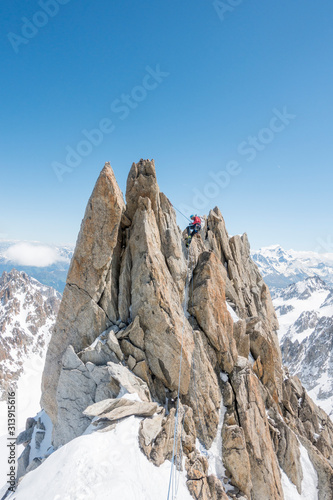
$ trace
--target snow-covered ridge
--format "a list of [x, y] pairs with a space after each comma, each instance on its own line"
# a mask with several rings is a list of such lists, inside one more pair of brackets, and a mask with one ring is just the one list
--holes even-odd
[[0, 365], [2, 381], [1, 390], [4, 394], [9, 386], [15, 388], [18, 380], [23, 370], [23, 366], [28, 360], [36, 355], [43, 359], [56, 317], [60, 303], [61, 297], [60, 293], [50, 287], [43, 285], [33, 278], [29, 277], [26, 273], [13, 270], [9, 273], [4, 272], [0, 279], [0, 346], [1, 358]]
[[[112, 490], [112, 498], [127, 500], [156, 500], [164, 497], [168, 489], [171, 461], [165, 461], [159, 468], [149, 462], [139, 448], [138, 437], [138, 430], [141, 419], [132, 416], [116, 424], [116, 428], [108, 432], [95, 432], [83, 435], [71, 441], [56, 451], [37, 469], [32, 471], [24, 477], [13, 497], [17, 500], [25, 500], [29, 498], [36, 500], [55, 499], [69, 500], [80, 499], [93, 499], [100, 500], [109, 498]], [[176, 472], [178, 488], [178, 499], [191, 500], [192, 498], [186, 486], [186, 471]]]
[[276, 310], [280, 326], [279, 337], [284, 363], [288, 366], [290, 373], [299, 377], [312, 399], [330, 415], [333, 415], [333, 379], [332, 375], [333, 357], [333, 289], [317, 276], [291, 285], [284, 289], [275, 290], [273, 302]]
[[288, 367], [291, 374], [299, 376], [310, 397], [331, 416], [333, 415], [333, 378], [332, 374], [333, 356], [333, 253], [321, 254], [309, 251], [284, 250], [280, 245], [274, 245], [252, 252], [252, 257], [270, 288], [280, 327], [279, 332], [279, 338], [284, 362]]
[[[39, 404], [41, 393], [41, 378], [45, 360], [46, 351], [61, 299], [60, 293], [50, 287], [43, 285], [23, 272], [14, 269], [9, 273], [4, 272], [0, 278], [0, 364], [1, 386], [0, 415], [6, 415], [6, 396], [8, 388], [16, 390], [17, 407], [16, 422], [18, 431], [24, 428], [26, 419], [37, 413], [40, 408]], [[2, 418], [0, 422], [0, 482], [1, 486], [6, 480], [6, 472], [8, 467], [6, 442], [7, 436], [7, 428], [6, 419]], [[18, 455], [22, 452], [20, 445]]]
[[333, 253], [320, 253], [309, 251], [284, 250], [280, 245], [272, 245], [274, 246], [264, 247], [258, 250], [253, 250], [251, 253], [252, 258], [257, 265], [267, 284], [274, 287], [284, 287], [291, 283], [299, 281], [311, 276], [317, 276], [323, 279], [329, 284], [333, 284]]

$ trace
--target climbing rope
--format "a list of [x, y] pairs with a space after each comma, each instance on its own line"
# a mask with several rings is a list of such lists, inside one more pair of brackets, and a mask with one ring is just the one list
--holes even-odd
[[177, 210], [183, 217], [187, 219], [187, 221], [191, 222], [191, 220], [186, 216], [175, 206], [171, 203], [171, 204], [175, 210]]
[[[184, 424], [185, 412], [184, 412], [181, 425], [181, 432], [180, 437], [177, 441], [176, 450], [176, 461], [178, 456], [178, 462], [176, 462], [176, 466], [174, 468], [174, 483], [176, 483], [176, 476], [177, 470], [179, 470], [181, 466], [183, 458], [183, 450], [181, 445], [183, 438], [184, 428]], [[180, 480], [180, 474], [178, 474], [177, 479], [177, 483], [175, 489], [175, 498], [177, 498]], [[180, 444], [179, 451], [179, 456], [178, 453], [178, 440]]]
[[177, 450], [178, 455], [178, 444], [176, 445], [176, 441], [178, 442], [178, 439], [176, 439], [178, 426], [179, 414], [180, 392], [181, 373], [182, 369], [183, 347], [184, 333], [185, 329], [186, 317], [186, 311], [188, 292], [189, 285], [188, 278], [188, 271], [189, 263], [190, 249], [188, 249], [188, 253], [186, 269], [186, 282], [185, 287], [184, 310], [184, 315], [182, 331], [181, 343], [181, 347], [179, 367], [178, 391], [177, 394], [177, 402], [175, 418], [173, 448], [171, 466], [169, 482], [167, 500], [170, 500], [170, 492], [172, 489], [172, 495], [171, 499], [174, 500], [176, 498], [174, 490], [175, 477], [176, 471], [174, 468], [175, 464], [175, 451]]

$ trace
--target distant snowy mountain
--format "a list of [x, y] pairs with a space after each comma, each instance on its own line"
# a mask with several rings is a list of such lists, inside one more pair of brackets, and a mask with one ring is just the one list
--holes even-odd
[[65, 285], [68, 270], [73, 251], [73, 247], [68, 245], [66, 246], [53, 246], [47, 245], [37, 242], [32, 242], [5, 240], [0, 240], [0, 276], [4, 271], [9, 272], [14, 268], [19, 271], [23, 271], [44, 284], [52, 287], [62, 293]]
[[8, 388], [16, 386], [27, 362], [33, 358], [43, 358], [47, 346], [60, 304], [61, 294], [55, 290], [40, 283], [26, 274], [13, 269], [10, 273], [3, 273], [0, 279], [0, 364], [1, 388], [0, 399], [2, 399]]
[[292, 375], [298, 376], [314, 401], [326, 411], [329, 415], [333, 416], [333, 254], [288, 250], [284, 250], [280, 245], [275, 245], [252, 252], [252, 258], [257, 265], [270, 289], [280, 325], [279, 338], [284, 362]]
[[[13, 269], [10, 273], [4, 272], [0, 278], [0, 413], [3, 417], [6, 413], [6, 400], [7, 390], [14, 388], [16, 392], [17, 408], [17, 430], [22, 429], [27, 418], [39, 411], [40, 407], [39, 403], [41, 394], [41, 378], [45, 360], [46, 351], [61, 300], [61, 294], [55, 290], [40, 283], [26, 274]], [[7, 468], [7, 450], [5, 444], [7, 437], [7, 420], [2, 417], [0, 423], [0, 485], [6, 481], [5, 472]]]
[[269, 287], [283, 288], [288, 285], [305, 279], [312, 276], [317, 276], [321, 278], [329, 284], [333, 286], [333, 253], [322, 254], [308, 251], [303, 251], [285, 250], [278, 244], [273, 246], [265, 247], [251, 253], [252, 258], [258, 266], [260, 271]]
[[275, 291], [273, 302], [277, 313], [280, 326], [279, 337], [284, 362], [287, 366], [291, 374], [299, 376], [311, 398], [331, 416], [333, 415], [333, 287], [328, 286], [320, 277], [312, 277], [291, 285], [284, 289]]

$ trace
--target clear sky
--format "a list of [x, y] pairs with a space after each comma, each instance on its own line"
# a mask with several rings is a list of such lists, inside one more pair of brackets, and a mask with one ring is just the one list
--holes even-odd
[[[223, 213], [230, 234], [247, 232], [253, 248], [279, 243], [286, 248], [313, 250], [332, 244], [332, 171], [333, 5], [331, 1], [297, 0], [228, 0], [217, 2], [209, 0], [96, 0], [2, 0], [0, 7], [1, 31], [1, 116], [0, 144], [1, 178], [0, 238], [40, 241], [46, 243], [74, 243], [88, 199], [104, 162], [110, 161], [122, 190], [131, 164], [141, 158], [155, 158], [160, 187], [177, 207], [189, 214], [194, 211], [202, 215], [217, 204]], [[187, 222], [180, 217], [181, 227]]]

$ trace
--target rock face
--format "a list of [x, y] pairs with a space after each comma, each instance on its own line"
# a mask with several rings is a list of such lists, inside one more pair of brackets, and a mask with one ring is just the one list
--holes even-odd
[[119, 266], [119, 236], [121, 220], [125, 206], [122, 195], [110, 166], [106, 164], [99, 177], [87, 206], [69, 271], [60, 310], [53, 335], [48, 350], [42, 385], [42, 405], [53, 420], [57, 419], [57, 411], [55, 395], [60, 374], [61, 360], [66, 348], [71, 344], [77, 352], [88, 346], [109, 325], [116, 320], [118, 315], [115, 304], [118, 284], [115, 279]]
[[[297, 377], [290, 377], [283, 369], [277, 335], [278, 324], [269, 291], [250, 255], [249, 243], [246, 235], [229, 238], [221, 212], [215, 207], [209, 214], [200, 233], [194, 237], [189, 251], [185, 248], [172, 204], [159, 189], [153, 160], [142, 160], [131, 168], [128, 179], [125, 204], [109, 163], [104, 167], [89, 201], [78, 239], [56, 325], [50, 345], [44, 371], [42, 404], [54, 423], [53, 443], [56, 448], [83, 433], [94, 418], [107, 424], [106, 431], [114, 427], [118, 420], [134, 414], [141, 419], [139, 441], [143, 453], [157, 466], [170, 459], [176, 448], [175, 466], [182, 468], [180, 453], [184, 453], [188, 487], [194, 499], [225, 499], [232, 495], [249, 500], [284, 499], [281, 469], [300, 493], [303, 487], [303, 473], [300, 449], [311, 460], [320, 480], [318, 498], [322, 500], [331, 498], [333, 474], [333, 426], [327, 415], [313, 404]], [[178, 384], [180, 396], [178, 420], [176, 414]]]

